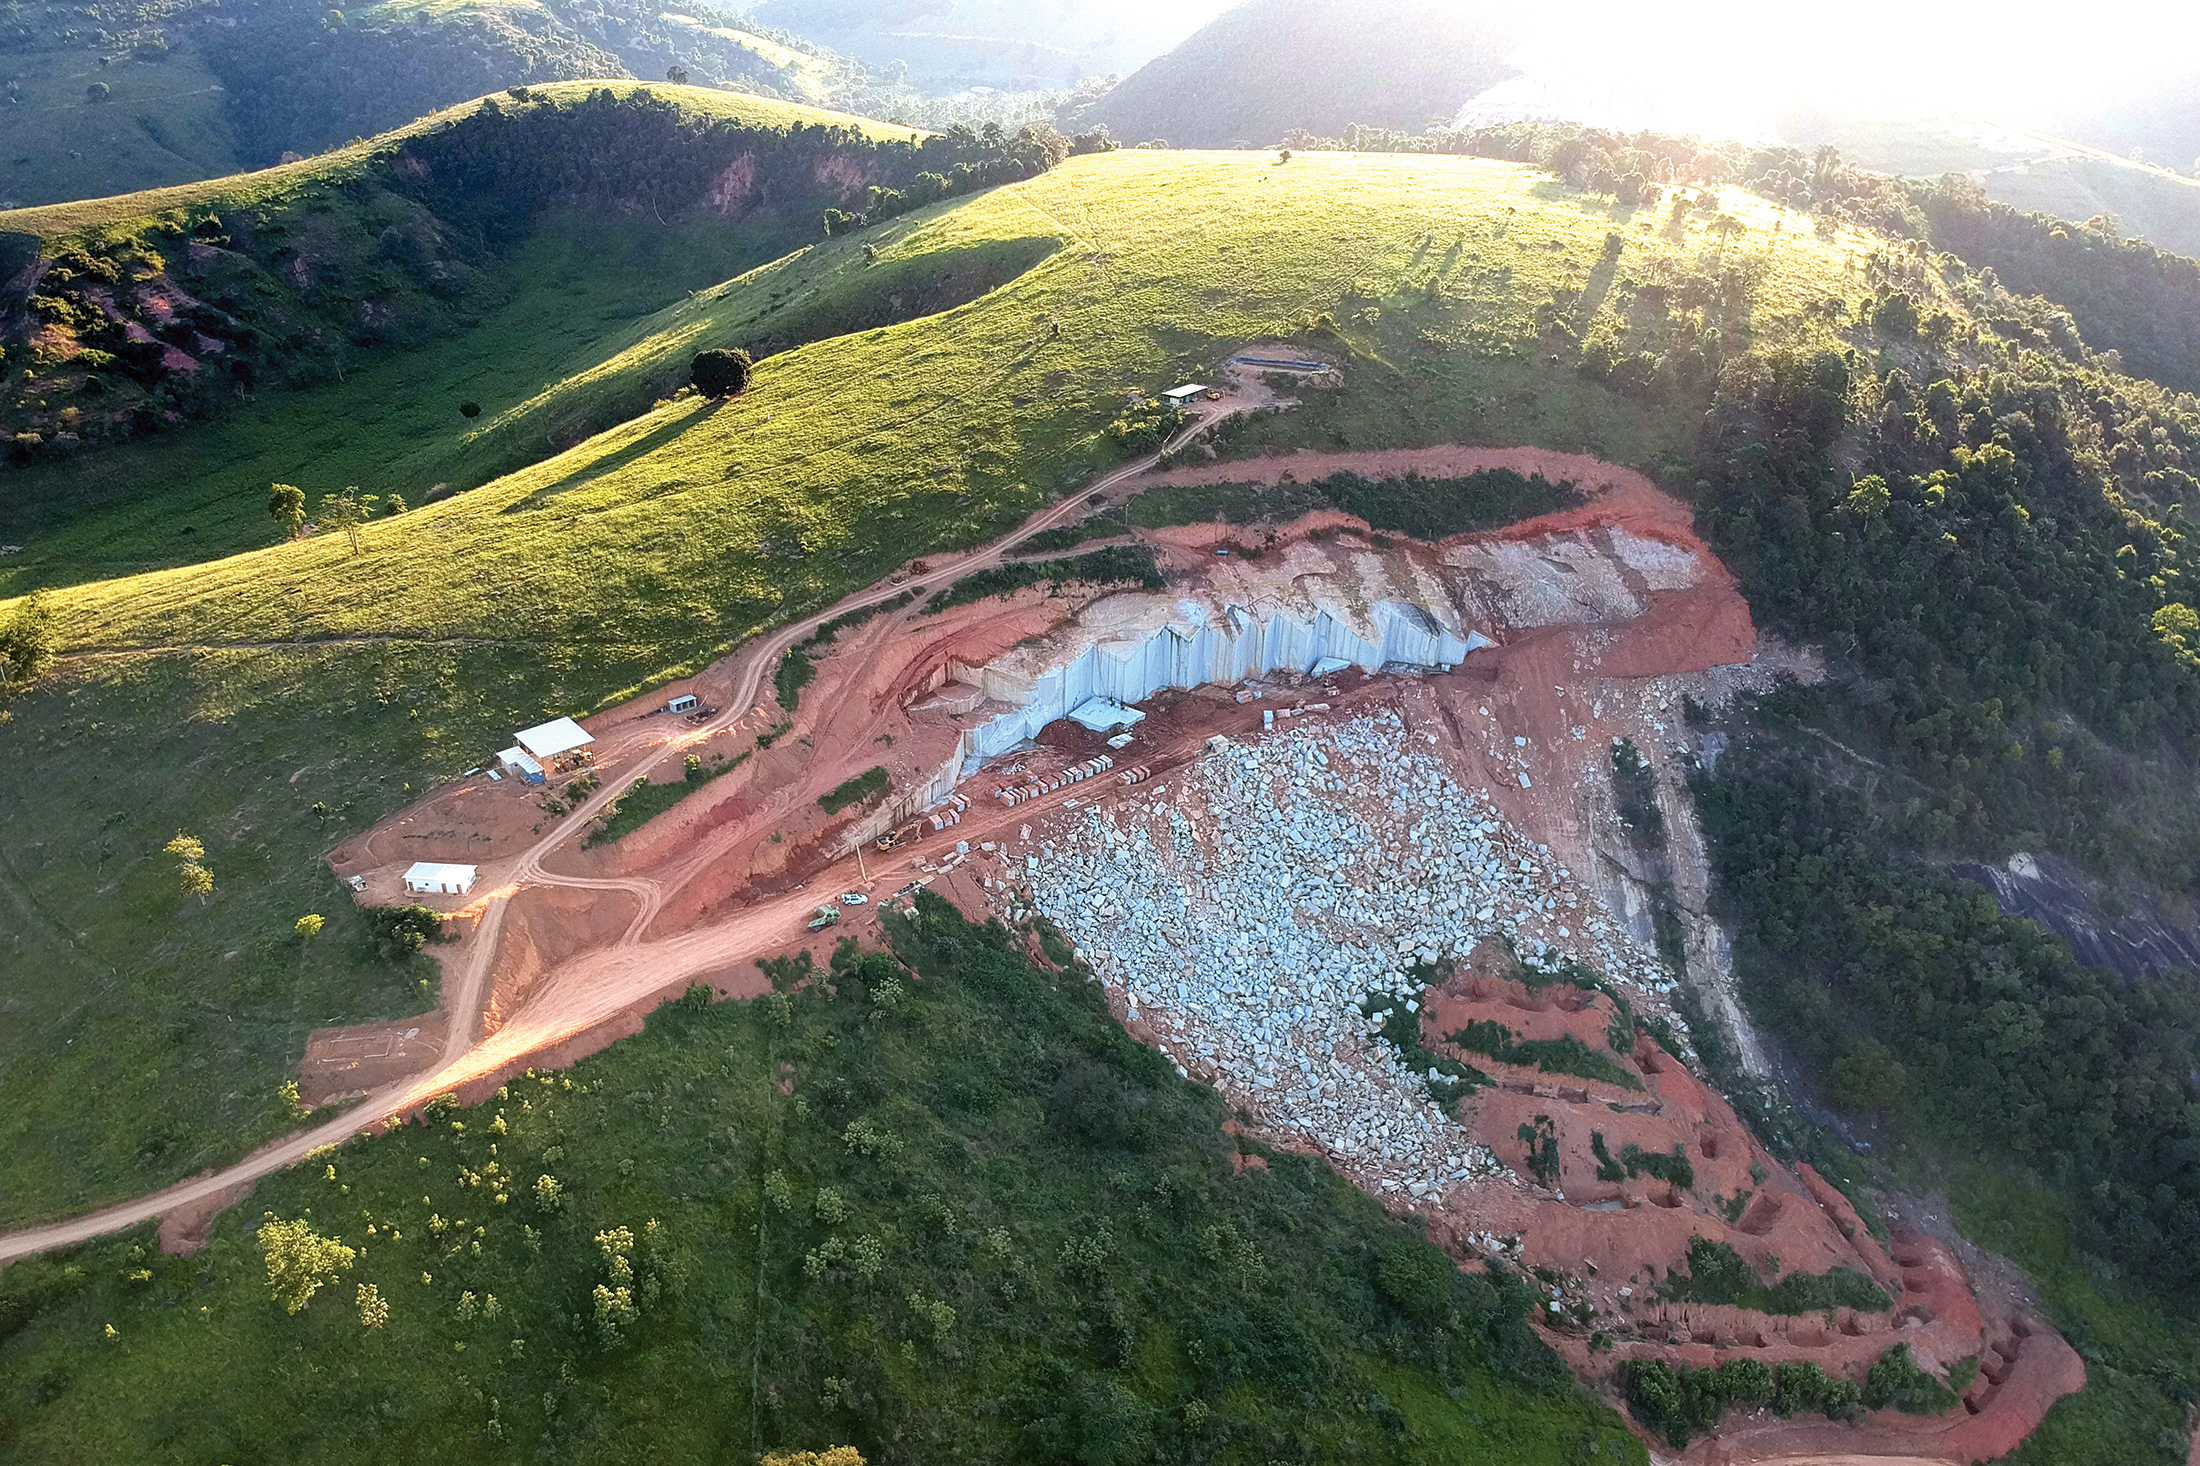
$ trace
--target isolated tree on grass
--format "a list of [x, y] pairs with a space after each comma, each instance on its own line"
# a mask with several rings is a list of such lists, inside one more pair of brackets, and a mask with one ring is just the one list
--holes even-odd
[[346, 534], [353, 556], [363, 553], [359, 529], [362, 524], [372, 518], [378, 501], [377, 496], [360, 494], [356, 486], [349, 486], [340, 493], [323, 497], [319, 513], [319, 521], [324, 527], [340, 529]]
[[50, 668], [56, 656], [57, 646], [51, 623], [50, 602], [44, 592], [34, 592], [4, 618], [0, 618], [0, 692], [30, 683]]
[[320, 1236], [306, 1220], [284, 1221], [268, 1213], [257, 1233], [264, 1258], [270, 1295], [293, 1316], [302, 1310], [323, 1286], [334, 1283], [340, 1273], [351, 1270], [357, 1251], [335, 1238]]
[[325, 925], [325, 920], [320, 914], [309, 914], [299, 918], [294, 926], [294, 933], [301, 939], [309, 939], [319, 935]]
[[179, 860], [178, 877], [184, 895], [198, 897], [203, 903], [215, 884], [210, 870], [205, 864], [205, 851], [203, 843], [197, 836], [180, 832], [164, 846], [164, 853]]
[[721, 400], [741, 394], [749, 386], [753, 373], [753, 360], [746, 350], [736, 349], [708, 349], [695, 356], [691, 368], [691, 380], [696, 389], [707, 397]]
[[269, 513], [283, 528], [287, 538], [295, 539], [299, 535], [305, 520], [305, 497], [302, 490], [292, 485], [277, 483], [272, 486], [268, 504]]

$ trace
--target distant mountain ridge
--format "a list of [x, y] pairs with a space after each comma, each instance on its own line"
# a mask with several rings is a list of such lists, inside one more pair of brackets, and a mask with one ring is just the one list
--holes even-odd
[[1275, 144], [1295, 129], [1335, 137], [1353, 123], [1419, 132], [1433, 121], [1448, 121], [1468, 98], [1511, 74], [1505, 60], [1514, 43], [1514, 27], [1498, 11], [1440, 0], [1246, 0], [1069, 119], [1078, 129], [1103, 124], [1122, 142], [1162, 139], [1181, 147], [1263, 146]]
[[762, 0], [746, 12], [758, 22], [791, 30], [924, 89], [945, 90], [977, 86], [1016, 91], [1070, 88], [1087, 79], [1131, 72], [1180, 42], [1227, 7], [1228, 0]]
[[8, 157], [0, 160], [0, 209], [110, 195], [218, 176], [376, 135], [490, 91], [568, 80], [682, 80], [809, 104], [853, 101], [865, 83], [863, 68], [806, 41], [747, 20], [710, 0], [685, 0], [670, 9], [648, 0], [391, 0], [334, 9], [316, 0], [148, 0], [107, 29], [88, 31], [81, 10], [51, 0], [18, 8], [0, 40], [10, 57]]

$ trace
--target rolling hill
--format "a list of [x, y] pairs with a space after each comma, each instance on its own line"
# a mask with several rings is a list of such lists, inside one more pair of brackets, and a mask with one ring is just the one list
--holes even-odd
[[792, 31], [860, 61], [875, 73], [905, 79], [924, 90], [955, 90], [979, 86], [1007, 91], [1060, 90], [1090, 78], [1129, 73], [1172, 47], [1226, 7], [1227, 0], [1195, 0], [1179, 4], [1142, 0], [1108, 4], [1086, 0], [764, 0], [747, 11], [755, 20]]
[[1361, 5], [1344, 0], [1248, 0], [1226, 12], [1171, 52], [1151, 62], [1064, 123], [1079, 128], [1103, 124], [1120, 140], [1162, 139], [1180, 147], [1273, 146], [1294, 130], [1334, 137], [1354, 123], [1419, 132], [1435, 121], [1448, 120], [1465, 100], [1503, 77], [1511, 32], [1499, 11], [1435, 0], [1387, 0]]
[[285, 0], [220, 4], [183, 0], [133, 7], [88, 26], [82, 6], [40, 2], [13, 11], [4, 157], [0, 157], [0, 207], [108, 196], [211, 177], [335, 147], [502, 88], [588, 78], [680, 79], [805, 103], [828, 104], [863, 90], [862, 69], [801, 39], [740, 18], [708, 1], [671, 10], [626, 0], [386, 0], [350, 10]]
[[[2132, 860], [2184, 884], [2168, 787], [2200, 716], [2200, 669], [2173, 520], [2200, 499], [2200, 414], [2091, 349], [2068, 315], [1954, 259], [1726, 187], [1625, 205], [1596, 177], [1655, 163], [1622, 147], [1568, 176], [1490, 157], [1127, 151], [1060, 159], [1045, 140], [946, 139], [713, 92], [568, 89], [468, 107], [404, 133], [260, 176], [0, 218], [68, 292], [9, 347], [11, 411], [105, 417], [113, 432], [39, 441], [0, 480], [8, 592], [40, 589], [58, 661], [5, 705], [0, 1163], [9, 1223], [71, 1211], [199, 1170], [295, 1124], [280, 1090], [309, 1027], [419, 1011], [427, 964], [377, 947], [323, 853], [546, 716], [604, 708], [934, 551], [979, 541], [1123, 462], [1110, 426], [1136, 391], [1209, 370], [1247, 340], [1284, 339], [1341, 362], [1340, 385], [1231, 430], [1227, 453], [1499, 443], [1582, 449], [1685, 486], [1764, 624], [1826, 646], [1833, 677], [1736, 714], [1719, 837], [1742, 988], [1874, 1136], [1888, 1189], [1950, 1185], [1960, 1226], [2018, 1258], [2086, 1349], [2095, 1386], [2059, 1405], [2032, 1463], [2169, 1461], [2197, 1362], [2167, 1274], [2195, 1194], [2173, 987], [2088, 985], [1999, 927], [1916, 856], [2039, 836], [2126, 880]], [[345, 1216], [390, 1292], [283, 1315], [240, 1216], [197, 1262], [160, 1259], [144, 1231], [0, 1274], [0, 1409], [30, 1457], [145, 1456], [182, 1437], [285, 1459], [516, 1458], [540, 1441], [604, 1461], [753, 1452], [786, 1440], [918, 1441], [937, 1459], [1112, 1459], [1153, 1443], [1266, 1460], [1304, 1443], [1349, 1459], [1642, 1459], [1518, 1325], [1525, 1295], [1462, 1276], [1311, 1165], [1232, 1161], [1210, 1103], [1000, 936], [932, 904], [894, 961], [856, 956], [774, 1005], [680, 1005], [592, 1065], [271, 1176], [250, 1209]], [[131, 319], [155, 340], [153, 301], [218, 263], [242, 281], [216, 353], [261, 364], [249, 394], [133, 381], [129, 404], [190, 407], [138, 434], [65, 351]], [[277, 478], [320, 502], [351, 485], [413, 506], [360, 527], [288, 540], [267, 510]], [[677, 390], [696, 349], [757, 350], [755, 384], [724, 403]], [[1089, 1095], [1154, 1117], [1146, 1152], [1066, 1142]], [[1851, 821], [1806, 781], [1851, 770], [1878, 823]], [[182, 895], [167, 841], [199, 837], [214, 889]], [[1797, 1123], [1706, 1044], [1771, 1134]], [[1009, 1052], [1102, 1074], [1044, 1093]], [[943, 160], [962, 183], [916, 204], [917, 179]], [[820, 228], [830, 198], [878, 216]], [[415, 327], [330, 342], [376, 317]]]
[[[36, 754], [2, 776], [44, 839], [12, 868], [67, 965], [79, 931], [117, 975], [106, 1000], [71, 986], [70, 1013], [116, 1026], [102, 1044], [144, 1045], [175, 1137], [141, 1163], [143, 1097], [117, 1090], [109, 1117], [87, 1113], [68, 1070], [8, 1067], [12, 1113], [66, 1105], [78, 1118], [9, 1161], [19, 1216], [114, 1194], [197, 1163], [233, 1131], [213, 1100], [227, 1092], [262, 1126], [296, 1025], [360, 1012], [365, 974], [334, 941], [293, 970], [281, 911], [331, 904], [318, 854], [341, 822], [370, 821], [417, 784], [466, 767], [511, 718], [598, 705], [935, 546], [978, 539], [1114, 461], [1104, 430], [1128, 385], [1210, 363], [1234, 341], [1318, 327], [1360, 345], [1372, 364], [1318, 413], [1277, 421], [1270, 433], [1324, 440], [1439, 442], [1482, 425], [1645, 463], [1686, 448], [1685, 424], [1542, 360], [1535, 303], [1571, 289], [1594, 291], [1600, 318], [1623, 321], [1602, 242], [1623, 216], [1591, 197], [1540, 198], [1532, 171], [1496, 162], [1324, 156], [1280, 167], [1263, 158], [1125, 152], [1073, 160], [1037, 179], [803, 248], [640, 319], [563, 332], [527, 349], [525, 373], [484, 375], [499, 334], [386, 350], [386, 374], [277, 393], [137, 444], [67, 453], [7, 476], [15, 587], [47, 585], [70, 662], [54, 693], [18, 700], [10, 737]], [[170, 1030], [128, 1018], [151, 994], [269, 983], [255, 1009], [262, 1041], [203, 1071], [161, 1063]], [[1764, 212], [1755, 312], [1773, 333], [1821, 329], [1802, 307], [1841, 287], [1844, 244], [1791, 233], [1773, 242]], [[325, 538], [282, 545], [264, 503], [277, 473], [318, 499], [351, 484], [427, 506], [371, 525], [358, 559]], [[217, 893], [203, 920], [173, 925], [158, 850], [177, 827], [229, 827], [265, 874]], [[683, 397], [650, 407], [698, 344], [789, 342], [748, 395], [720, 409]], [[313, 202], [397, 142], [338, 158], [326, 179], [289, 173], [198, 191], [190, 212], [232, 219], [272, 187]], [[91, 917], [114, 899], [70, 883], [102, 849], [138, 848], [126, 901], [150, 927]], [[47, 228], [113, 234], [171, 196], [33, 215]], [[142, 747], [123, 708], [181, 704], [223, 711]], [[558, 259], [578, 301], [619, 294], [541, 233], [526, 263]], [[1630, 228], [1628, 248], [1687, 270], [1706, 242]], [[148, 796], [110, 809], [114, 757], [141, 769]], [[539, 279], [489, 331], [516, 334], [553, 282]], [[952, 309], [906, 321], [866, 314], [888, 280], [908, 311]], [[230, 978], [218, 957], [242, 939], [253, 977]], [[69, 776], [48, 765], [58, 738], [77, 748]], [[1409, 370], [1427, 385], [1409, 401], [1388, 386]], [[340, 718], [370, 686], [372, 715]], [[44, 1018], [11, 1028], [41, 1047]], [[403, 277], [369, 275], [400, 301]], [[604, 250], [610, 267], [649, 255]]]

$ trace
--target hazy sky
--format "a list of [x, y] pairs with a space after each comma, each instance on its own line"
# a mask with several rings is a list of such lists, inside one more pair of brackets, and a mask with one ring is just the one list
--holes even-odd
[[1697, 0], [1661, 5], [1632, 0], [1584, 0], [1536, 12], [1509, 11], [1530, 32], [1514, 62], [1543, 82], [1660, 111], [1695, 131], [1744, 136], [1763, 129], [1767, 119], [1797, 102], [1953, 108], [2022, 122], [2067, 112], [2072, 101], [2114, 101], [2162, 87], [2181, 74], [2200, 86], [2200, 3], [2167, 4], [2144, 0], [2069, 0], [2065, 3], [1952, 4], [1926, 0], [1848, 0], [1838, 5]]

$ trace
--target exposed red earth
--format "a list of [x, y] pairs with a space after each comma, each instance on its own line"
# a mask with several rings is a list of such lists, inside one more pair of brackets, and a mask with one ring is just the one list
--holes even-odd
[[[600, 785], [559, 816], [543, 808], [579, 771], [554, 774], [548, 791], [478, 776], [449, 784], [330, 853], [374, 905], [400, 900], [398, 874], [416, 859], [461, 861], [481, 868], [472, 897], [437, 899], [458, 939], [431, 949], [444, 969], [443, 1005], [435, 1015], [315, 1033], [299, 1072], [308, 1101], [347, 1109], [233, 1166], [91, 1216], [0, 1238], [0, 1261], [161, 1217], [163, 1245], [188, 1249], [255, 1178], [448, 1094], [478, 1099], [524, 1069], [564, 1065], [638, 1030], [644, 1013], [698, 981], [736, 998], [765, 989], [754, 960], [870, 931], [878, 903], [919, 879], [972, 915], [995, 916], [1012, 904], [1018, 853], [1077, 805], [1129, 797], [1113, 776], [1069, 784], [1010, 808], [993, 795], [1105, 753], [1102, 738], [1066, 721], [962, 782], [962, 822], [936, 833], [915, 817], [969, 728], [1002, 711], [955, 675], [1033, 646], [1066, 645], [1079, 617], [1122, 614], [1129, 598], [1093, 588], [1029, 591], [927, 617], [922, 599], [840, 634], [790, 717], [770, 697], [780, 656], [826, 619], [994, 565], [1022, 539], [1085, 514], [1089, 497], [1169, 484], [1510, 469], [1573, 481], [1589, 496], [1583, 507], [1435, 545], [1378, 543], [1361, 521], [1326, 513], [1274, 528], [1198, 526], [1151, 533], [1176, 596], [1247, 602], [1370, 572], [1450, 587], [1452, 612], [1496, 641], [1449, 673], [1404, 681], [1352, 671], [1297, 689], [1310, 721], [1393, 707], [1440, 751], [1462, 785], [1487, 788], [1503, 814], [1605, 893], [1623, 893], [1627, 876], [1611, 847], [1610, 754], [1614, 736], [1671, 748], [1681, 741], [1680, 701], [1772, 673], [1734, 580], [1692, 533], [1689, 510], [1633, 471], [1545, 450], [1446, 448], [1123, 470], [989, 547], [905, 573], [748, 646], [692, 678], [587, 719]], [[1982, 1369], [1960, 1412], [1935, 1420], [1876, 1415], [1861, 1426], [1738, 1418], [1681, 1457], [1688, 1462], [1978, 1461], [2007, 1452], [2085, 1375], [2074, 1351], [2040, 1321], [2011, 1312], [1983, 1313], [1955, 1258], [1931, 1238], [1899, 1235], [1883, 1250], [1842, 1197], [1806, 1167], [1790, 1172], [1762, 1150], [1717, 1093], [1644, 1035], [1623, 1058], [1642, 1090], [1547, 1075], [1460, 1054], [1499, 1081], [1462, 1112], [1476, 1136], [1517, 1166], [1517, 1126], [1549, 1114], [1562, 1138], [1559, 1187], [1490, 1185], [1426, 1215], [1432, 1238], [1479, 1266], [1478, 1233], [1519, 1236], [1523, 1261], [1565, 1272], [1635, 1331], [1612, 1352], [1591, 1355], [1588, 1333], [1548, 1326], [1545, 1336], [1591, 1380], [1634, 1352], [1702, 1365], [1733, 1356], [1810, 1359], [1853, 1378], [1896, 1339], [1934, 1368], [1976, 1355]], [[1694, 1235], [1727, 1242], [1763, 1268], [1866, 1272], [1899, 1300], [1889, 1312], [1785, 1319], [1656, 1299]], [[1481, 952], [1428, 998], [1423, 1041], [1436, 1050], [1469, 1021], [1493, 1017], [1524, 1038], [1576, 1037], [1603, 1045], [1610, 1000], [1565, 988], [1529, 991], [1494, 952]], [[1215, 733], [1252, 740], [1285, 699], [1246, 703], [1208, 688], [1156, 696], [1118, 768], [1147, 767], [1155, 783], [1200, 757]], [[689, 753], [721, 772], [623, 841], [589, 848], [584, 832], [636, 779], [679, 780]], [[1698, 1175], [1689, 1194], [1649, 1179], [1599, 1183], [1590, 1135], [1652, 1152], [1685, 1143]], [[818, 796], [877, 765], [893, 780], [887, 802], [828, 816]], [[870, 896], [831, 931], [807, 933], [811, 913], [847, 890]], [[698, 723], [657, 710], [690, 691], [719, 712]], [[1258, 542], [1260, 560], [1214, 557], [1217, 545]], [[899, 830], [899, 848], [878, 851], [874, 836]]]

